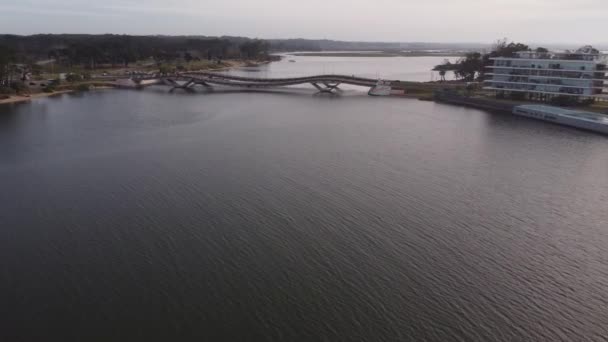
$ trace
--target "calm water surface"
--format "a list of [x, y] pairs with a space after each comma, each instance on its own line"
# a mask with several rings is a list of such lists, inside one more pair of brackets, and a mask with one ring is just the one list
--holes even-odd
[[154, 340], [251, 341], [608, 341], [608, 141], [606, 137], [522, 118], [414, 100], [367, 97], [364, 92], [348, 90], [338, 97], [313, 96], [310, 89], [257, 93], [170, 94], [162, 88], [142, 91], [104, 91], [37, 100], [29, 104], [0, 107], [0, 308], [3, 319], [0, 341], [150, 341]]
[[[259, 67], [244, 68], [231, 70], [227, 73], [255, 77], [294, 77], [324, 74], [334, 74], [353, 75], [361, 77], [426, 82], [440, 79], [438, 72], [430, 71], [434, 66], [443, 63], [446, 59], [455, 62], [459, 57], [436, 57], [432, 56], [424, 57], [317, 57], [305, 56], [283, 55], [283, 60]], [[453, 79], [453, 73], [448, 72], [446, 79]]]

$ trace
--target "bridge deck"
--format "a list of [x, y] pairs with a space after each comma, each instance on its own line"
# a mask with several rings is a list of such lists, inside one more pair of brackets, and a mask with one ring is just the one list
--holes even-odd
[[252, 82], [294, 82], [305, 83], [336, 80], [369, 84], [374, 85], [378, 82], [374, 79], [353, 76], [334, 74], [319, 75], [287, 78], [259, 78], [247, 77], [205, 72], [201, 72], [199, 73], [185, 73], [184, 76], [199, 77], [201, 76], [209, 78], [217, 78], [229, 80]]
[[327, 86], [339, 84], [347, 84], [368, 87], [376, 86], [377, 80], [359, 77], [343, 75], [319, 75], [302, 77], [282, 78], [259, 78], [236, 76], [224, 74], [204, 72], [196, 73], [183, 73], [173, 76], [150, 76], [138, 78], [133, 78], [134, 81], [138, 82], [143, 86], [146, 81], [156, 80], [160, 81], [162, 79], [168, 80], [171, 85], [178, 81], [185, 82], [190, 85], [199, 84], [207, 85], [213, 84], [228, 86], [254, 88], [275, 87], [287, 86], [303, 84], [319, 84]]

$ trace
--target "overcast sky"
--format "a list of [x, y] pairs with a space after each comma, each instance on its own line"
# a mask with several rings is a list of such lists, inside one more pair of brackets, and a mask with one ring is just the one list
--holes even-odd
[[389, 41], [476, 42], [490, 43], [502, 37], [525, 42], [566, 43], [608, 43], [608, 0], [301, 0], [297, 1], [281, 0], [180, 0], [176, 1], [142, 0], [0, 0], [0, 33], [30, 34], [37, 33], [106, 33], [188, 35], [234, 35], [264, 38], [303, 38], [369, 41]]

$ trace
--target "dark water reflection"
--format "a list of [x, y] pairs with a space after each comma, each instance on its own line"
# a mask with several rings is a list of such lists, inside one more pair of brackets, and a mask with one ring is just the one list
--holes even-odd
[[390, 341], [606, 341], [608, 329], [608, 140], [602, 136], [516, 117], [412, 100], [368, 97], [352, 90], [339, 97], [312, 97], [309, 92], [182, 94], [150, 89], [144, 92], [112, 91], [42, 100], [14, 107], [0, 107], [0, 278], [3, 325], [0, 333], [5, 341], [213, 340]]

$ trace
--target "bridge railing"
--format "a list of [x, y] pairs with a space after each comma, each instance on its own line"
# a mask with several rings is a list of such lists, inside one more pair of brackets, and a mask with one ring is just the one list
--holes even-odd
[[373, 82], [359, 81], [351, 79], [331, 78], [308, 79], [292, 80], [277, 80], [261, 82], [241, 81], [218, 78], [210, 78], [192, 79], [194, 83], [209, 84], [216, 84], [232, 86], [251, 87], [273, 87], [295, 85], [311, 83], [341, 83], [354, 85], [367, 87], [371, 87], [376, 84]]
[[376, 84], [377, 80], [368, 78], [359, 77], [346, 75], [332, 74], [305, 76], [285, 78], [256, 78], [214, 73], [204, 72], [194, 72], [192, 73], [183, 73], [182, 76], [191, 77], [203, 76], [211, 78], [217, 78], [257, 82], [288, 81], [286, 82], [297, 81], [304, 83], [311, 81], [320, 81], [336, 79], [345, 80], [349, 80], [372, 83]]

